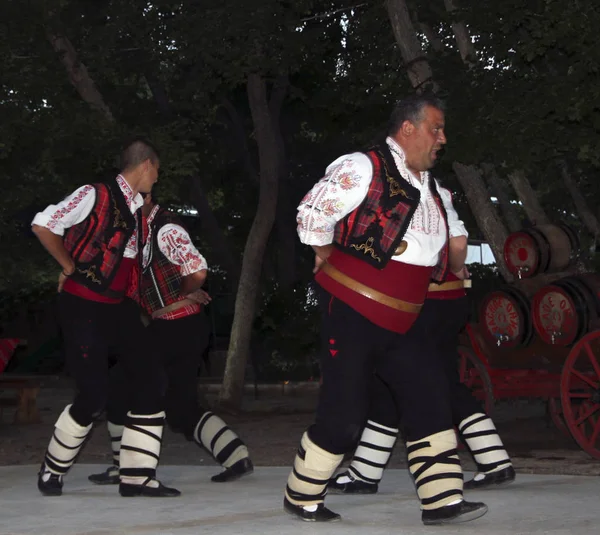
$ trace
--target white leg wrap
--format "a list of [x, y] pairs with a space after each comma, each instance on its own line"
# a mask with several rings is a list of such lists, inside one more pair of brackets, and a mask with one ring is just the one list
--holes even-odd
[[107, 427], [111, 442], [111, 448], [113, 456], [113, 462], [114, 466], [119, 467], [120, 465], [120, 453], [121, 443], [124, 427], [123, 425], [118, 424], [108, 421], [107, 423]]
[[429, 436], [414, 442], [407, 442], [409, 469], [414, 478], [418, 496], [421, 502], [422, 509], [427, 510], [436, 509], [462, 500], [463, 478], [459, 459], [456, 448], [457, 444], [455, 430], [447, 430]]
[[480, 473], [490, 473], [501, 470], [508, 467], [512, 464], [508, 455], [492, 421], [486, 414], [480, 413], [476, 413], [463, 420], [459, 425], [459, 431], [464, 439], [472, 454]]
[[373, 484], [378, 483], [382, 478], [384, 469], [390, 459], [398, 434], [398, 429], [390, 428], [369, 420], [362, 434], [351, 464], [348, 470], [354, 478]]
[[142, 484], [149, 478], [154, 480], [156, 475], [156, 469], [159, 460], [165, 415], [164, 411], [153, 415], [136, 415], [128, 412], [122, 438], [120, 452], [120, 474], [122, 483]]
[[304, 506], [316, 505], [323, 502], [328, 482], [343, 459], [343, 455], [330, 453], [320, 448], [310, 440], [306, 431], [301, 440], [301, 444], [295, 459], [293, 469], [288, 478], [285, 494], [287, 498], [292, 504]]
[[92, 426], [91, 424], [85, 427], [81, 426], [71, 417], [70, 412], [71, 405], [68, 405], [63, 411], [56, 422], [54, 433], [50, 441], [45, 457], [45, 465], [47, 470], [53, 473], [61, 475], [66, 474], [74, 462]]
[[248, 450], [246, 446], [242, 441], [227, 425], [222, 419], [211, 412], [206, 412], [199, 421], [194, 431], [194, 437], [195, 441], [209, 451], [216, 461], [220, 463], [223, 467], [228, 468], [237, 462], [249, 456]]

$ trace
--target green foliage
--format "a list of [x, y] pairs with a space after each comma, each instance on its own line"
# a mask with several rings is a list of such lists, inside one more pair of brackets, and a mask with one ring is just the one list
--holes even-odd
[[286, 291], [276, 286], [263, 298], [261, 309], [256, 320], [254, 329], [255, 349], [259, 355], [259, 377], [263, 380], [305, 380], [318, 377], [319, 323], [318, 308], [311, 290], [302, 284], [294, 288]]
[[[148, 134], [161, 148], [162, 164], [158, 190], [162, 203], [179, 210], [194, 208], [190, 192], [192, 177], [198, 177], [234, 258], [239, 261], [256, 206], [257, 190], [257, 153], [245, 87], [249, 72], [261, 72], [271, 87], [277, 76], [288, 75], [291, 83], [280, 120], [285, 147], [289, 221], [295, 220], [294, 208], [332, 160], [344, 153], [360, 150], [381, 136], [393, 101], [412, 92], [388, 19], [384, 2], [242, 0], [90, 2], [85, 0], [29, 1], [25, 10], [20, 2], [5, 2], [0, 28], [0, 107], [3, 119], [0, 123], [0, 244], [0, 292], [5, 298], [32, 299], [29, 288], [53, 288], [57, 270], [27, 229], [35, 212], [84, 184], [114, 176], [118, 151], [124, 138], [134, 134]], [[530, 2], [479, 0], [462, 0], [459, 13], [471, 32], [480, 61], [468, 70], [461, 61], [443, 2], [411, 1], [411, 15], [437, 32], [444, 48], [437, 52], [423, 39], [432, 68], [448, 102], [446, 154], [435, 172], [455, 194], [455, 202], [473, 237], [479, 234], [449, 165], [453, 161], [494, 163], [502, 176], [516, 168], [525, 169], [550, 217], [582, 227], [562, 184], [556, 160], [566, 159], [591, 205], [600, 197], [600, 181], [596, 180], [600, 163], [599, 11], [593, 0], [537, 0]], [[310, 354], [314, 338], [313, 312], [307, 313], [308, 324], [285, 309], [301, 302], [303, 293], [274, 297], [277, 280], [272, 257], [278, 245], [274, 239], [266, 263], [257, 333], [284, 360]], [[48, 40], [46, 28], [68, 37], [116, 120], [110, 124], [80, 97]], [[188, 221], [196, 240], [212, 265], [214, 243], [199, 220]], [[305, 288], [311, 278], [309, 252], [298, 247], [299, 288]], [[217, 274], [214, 291], [229, 295], [221, 307], [229, 313], [235, 289], [227, 287], [226, 273]]]

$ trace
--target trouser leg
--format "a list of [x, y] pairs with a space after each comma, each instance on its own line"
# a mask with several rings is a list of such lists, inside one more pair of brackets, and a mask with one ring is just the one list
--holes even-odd
[[379, 329], [349, 307], [322, 290], [318, 290], [322, 318], [321, 331], [322, 344], [321, 363], [322, 383], [315, 422], [303, 436], [286, 489], [286, 497], [293, 505], [314, 506], [323, 502], [326, 486], [346, 452], [355, 446], [366, 418], [371, 377], [373, 372], [373, 356], [378, 347], [373, 342]]

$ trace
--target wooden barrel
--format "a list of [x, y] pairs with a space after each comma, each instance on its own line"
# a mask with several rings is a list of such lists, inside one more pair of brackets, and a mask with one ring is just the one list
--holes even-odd
[[504, 259], [510, 272], [520, 278], [529, 278], [541, 273], [551, 273], [563, 270], [570, 264], [574, 253], [579, 247], [577, 235], [568, 225], [562, 223], [557, 225], [541, 225], [529, 228], [510, 234], [504, 243]]
[[534, 328], [542, 340], [549, 344], [567, 346], [574, 343], [596, 325], [600, 314], [600, 275], [593, 273], [564, 277], [540, 289], [534, 296], [532, 302], [532, 308]]
[[524, 292], [512, 286], [508, 286], [489, 293], [483, 300], [480, 311], [480, 322], [483, 332], [487, 339], [499, 347], [508, 349], [526, 346], [531, 340], [533, 333], [529, 299]]

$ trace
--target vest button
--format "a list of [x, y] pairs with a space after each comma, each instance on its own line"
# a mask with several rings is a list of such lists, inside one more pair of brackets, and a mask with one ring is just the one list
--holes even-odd
[[403, 254], [406, 250], [408, 245], [406, 241], [404, 240], [402, 240], [399, 245], [395, 250], [394, 255], [397, 256]]

